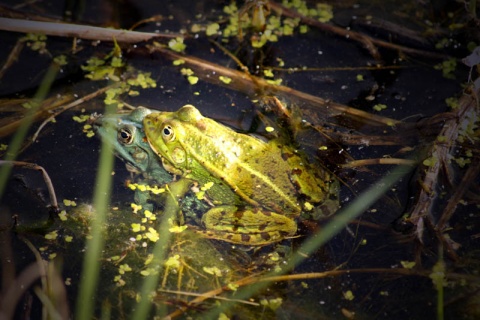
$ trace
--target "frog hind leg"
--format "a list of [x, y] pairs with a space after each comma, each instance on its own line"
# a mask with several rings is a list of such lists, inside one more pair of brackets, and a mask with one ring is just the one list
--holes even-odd
[[202, 221], [205, 226], [206, 230], [201, 231], [204, 237], [243, 245], [265, 245], [280, 241], [292, 236], [297, 232], [297, 225], [295, 221], [287, 216], [257, 208], [239, 208], [235, 206], [220, 206], [211, 209], [202, 217]]

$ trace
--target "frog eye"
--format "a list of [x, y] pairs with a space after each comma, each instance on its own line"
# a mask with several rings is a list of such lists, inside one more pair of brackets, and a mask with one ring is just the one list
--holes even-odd
[[118, 131], [117, 136], [117, 138], [120, 143], [127, 144], [131, 144], [133, 141], [133, 135], [129, 128], [122, 128]]
[[162, 133], [163, 139], [168, 142], [174, 141], [175, 137], [175, 135], [173, 129], [170, 125], [167, 125], [163, 128]]

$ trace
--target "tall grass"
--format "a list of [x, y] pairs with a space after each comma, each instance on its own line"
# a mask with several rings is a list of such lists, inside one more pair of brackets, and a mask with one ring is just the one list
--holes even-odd
[[[112, 180], [112, 173], [114, 161], [113, 145], [109, 142], [113, 139], [102, 139], [101, 148], [94, 192], [93, 203], [95, 215], [90, 223], [91, 231], [90, 236], [87, 240], [82, 272], [75, 310], [75, 319], [82, 320], [87, 320], [92, 319], [96, 298], [96, 290], [101, 268], [101, 259], [104, 246], [104, 237], [103, 233], [110, 201]], [[116, 109], [116, 105], [106, 107], [106, 114], [113, 113]], [[116, 130], [111, 130], [106, 134], [116, 136]]]

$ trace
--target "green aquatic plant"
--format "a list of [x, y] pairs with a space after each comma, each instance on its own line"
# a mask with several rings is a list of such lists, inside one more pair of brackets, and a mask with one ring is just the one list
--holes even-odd
[[445, 60], [441, 63], [437, 64], [434, 68], [437, 70], [441, 70], [444, 77], [448, 79], [452, 79], [456, 78], [454, 73], [456, 69], [457, 65], [457, 62], [455, 58], [451, 58], [447, 60]]
[[[305, 34], [308, 30], [308, 26], [301, 23], [299, 18], [284, 17], [281, 13], [271, 9], [268, 1], [256, 0], [252, 1], [246, 1], [240, 9], [234, 0], [223, 8], [223, 13], [228, 16], [220, 16], [220, 20], [209, 24], [205, 27], [195, 24], [191, 26], [191, 31], [196, 33], [204, 30], [207, 36], [221, 36], [224, 42], [228, 42], [230, 37], [242, 37], [248, 33], [250, 45], [254, 48], [260, 48], [269, 42], [277, 42], [280, 37], [285, 36], [292, 36], [296, 32]], [[296, 0], [290, 1], [285, 0], [281, 4], [286, 8], [293, 10], [306, 17], [311, 18], [323, 23], [330, 21], [333, 17], [333, 10], [331, 5], [324, 3], [318, 3], [314, 6], [309, 7], [306, 1], [300, 1]], [[178, 51], [178, 49], [171, 47], [172, 50]], [[253, 31], [252, 35], [249, 31]]]
[[27, 33], [25, 36], [20, 39], [20, 41], [25, 42], [30, 49], [34, 51], [38, 51], [38, 53], [43, 54], [49, 54], [49, 53], [46, 47], [47, 45], [47, 37], [45, 34], [33, 33]]

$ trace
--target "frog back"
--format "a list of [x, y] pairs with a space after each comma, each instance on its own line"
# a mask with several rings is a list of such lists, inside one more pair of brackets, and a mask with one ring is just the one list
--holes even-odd
[[[203, 118], [201, 121], [197, 121], [190, 134], [184, 137], [181, 142], [187, 158], [185, 163], [189, 164], [187, 176], [198, 181], [205, 181], [214, 177], [220, 185], [224, 184], [244, 201], [252, 205], [265, 207], [274, 211], [295, 215], [301, 210], [296, 195], [296, 190], [290, 179], [290, 166], [281, 156], [281, 150], [275, 148], [261, 140], [254, 137], [236, 132], [207, 118]], [[210, 193], [217, 192], [213, 189]]]

